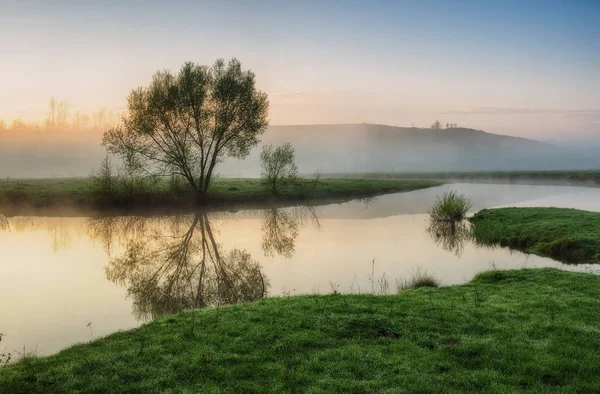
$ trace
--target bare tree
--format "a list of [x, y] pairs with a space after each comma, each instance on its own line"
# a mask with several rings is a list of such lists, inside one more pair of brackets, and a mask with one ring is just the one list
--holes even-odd
[[63, 101], [59, 102], [56, 108], [56, 121], [55, 126], [62, 128], [64, 128], [68, 126], [69, 116], [69, 112], [70, 108], [67, 102], [63, 100]]
[[52, 97], [49, 102], [49, 117], [48, 121], [51, 127], [55, 127], [55, 120], [57, 108], [57, 103], [56, 98]]
[[78, 131], [81, 130], [89, 129], [90, 123], [90, 116], [79, 111], [76, 111], [76, 112], [72, 121], [72, 128]]
[[441, 124], [438, 119], [437, 121], [436, 119], [436, 122], [432, 124], [431, 128], [434, 129], [441, 129]]
[[158, 175], [167, 176], [179, 175], [187, 180], [200, 199], [205, 199], [214, 174], [215, 166], [226, 157], [244, 158], [259, 141], [258, 138], [268, 127], [268, 102], [266, 94], [256, 89], [254, 73], [243, 70], [239, 61], [233, 58], [227, 65], [221, 58], [211, 67], [197, 65], [191, 62], [185, 63], [178, 74], [173, 75], [170, 71], [157, 72], [149, 86], [133, 90], [129, 96], [127, 114], [123, 119], [123, 124], [104, 133], [103, 143], [110, 152], [133, 161], [141, 168]]

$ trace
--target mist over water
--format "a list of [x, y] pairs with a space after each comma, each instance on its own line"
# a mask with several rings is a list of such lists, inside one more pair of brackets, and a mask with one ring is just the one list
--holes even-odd
[[[492, 134], [465, 128], [435, 130], [431, 129], [407, 128], [365, 124], [349, 125], [271, 126], [261, 137], [262, 141], [245, 160], [229, 159], [217, 167], [217, 171], [223, 176], [259, 177], [260, 173], [259, 154], [262, 144], [279, 144], [290, 142], [295, 149], [297, 164], [301, 172], [310, 173], [317, 171], [329, 173], [377, 172], [467, 171], [521, 170], [571, 170], [600, 168], [600, 158], [592, 147], [588, 149], [550, 144], [525, 139]], [[49, 130], [0, 130], [0, 177], [23, 178], [56, 177], [84, 177], [97, 167], [106, 154], [101, 144], [104, 129], [65, 130], [53, 129]]]

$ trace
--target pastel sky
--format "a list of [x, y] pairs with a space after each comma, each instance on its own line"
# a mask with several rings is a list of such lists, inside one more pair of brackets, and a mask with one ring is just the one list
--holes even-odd
[[76, 110], [91, 111], [103, 107], [122, 109], [130, 89], [148, 83], [153, 73], [160, 69], [176, 70], [187, 60], [210, 65], [215, 59], [236, 57], [256, 73], [259, 87], [270, 95], [272, 124], [354, 123], [359, 122], [427, 126], [437, 119], [492, 132], [544, 139], [579, 139], [600, 137], [600, 1], [505, 0], [501, 1], [182, 1], [60, 1], [0, 0], [0, 119], [40, 120], [45, 117], [49, 97], [68, 101]]

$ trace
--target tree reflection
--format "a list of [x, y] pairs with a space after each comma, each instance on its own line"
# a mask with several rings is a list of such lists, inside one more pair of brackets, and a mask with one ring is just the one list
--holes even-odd
[[10, 225], [8, 220], [7, 217], [0, 213], [0, 231], [10, 231]]
[[89, 235], [92, 240], [100, 242], [108, 256], [110, 257], [112, 252], [115, 241], [120, 244], [127, 243], [129, 239], [145, 238], [149, 230], [148, 224], [152, 221], [160, 221], [160, 218], [154, 219], [132, 216], [108, 216], [106, 217], [100, 217], [91, 219], [86, 222], [86, 228]]
[[12, 230], [16, 232], [37, 231], [44, 230], [50, 235], [52, 243], [52, 248], [54, 252], [67, 249], [71, 246], [73, 235], [67, 219], [60, 217], [34, 217], [22, 216], [12, 217], [12, 227], [6, 218], [5, 224], [3, 225], [2, 214], [0, 214], [0, 230], [5, 226], [4, 230], [8, 231]]
[[461, 257], [465, 244], [472, 239], [472, 232], [469, 223], [466, 221], [430, 221], [428, 231], [435, 243], [447, 251], [453, 252], [456, 256]]
[[295, 207], [282, 209], [276, 208], [262, 210], [262, 228], [263, 236], [261, 245], [264, 252], [265, 256], [272, 257], [276, 255], [280, 255], [286, 258], [291, 258], [295, 252], [295, 241], [299, 234], [299, 227], [305, 224], [310, 223], [316, 227], [320, 227], [320, 223], [313, 207], [307, 206], [297, 206]]
[[259, 263], [252, 259], [248, 252], [237, 249], [225, 252], [217, 242], [207, 213], [191, 215], [151, 219], [135, 217], [119, 217], [95, 219], [88, 222], [90, 234], [95, 234], [107, 251], [111, 252], [114, 239], [119, 241], [125, 250], [121, 255], [110, 259], [106, 272], [108, 280], [127, 286], [129, 296], [133, 298], [133, 313], [140, 320], [177, 312], [184, 309], [251, 301], [265, 297], [270, 283], [261, 272]]

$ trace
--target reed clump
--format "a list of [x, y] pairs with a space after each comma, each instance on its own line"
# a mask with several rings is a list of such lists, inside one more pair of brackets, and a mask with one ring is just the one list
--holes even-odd
[[440, 196], [429, 212], [430, 218], [432, 222], [449, 222], [456, 223], [466, 219], [466, 215], [472, 207], [472, 204], [469, 198], [454, 191], [444, 193], [444, 194], [440, 199]]
[[398, 291], [428, 287], [432, 288], [439, 287], [441, 283], [439, 279], [435, 275], [430, 273], [425, 269], [418, 267], [411, 273], [410, 277], [402, 281], [396, 280], [396, 284]]

